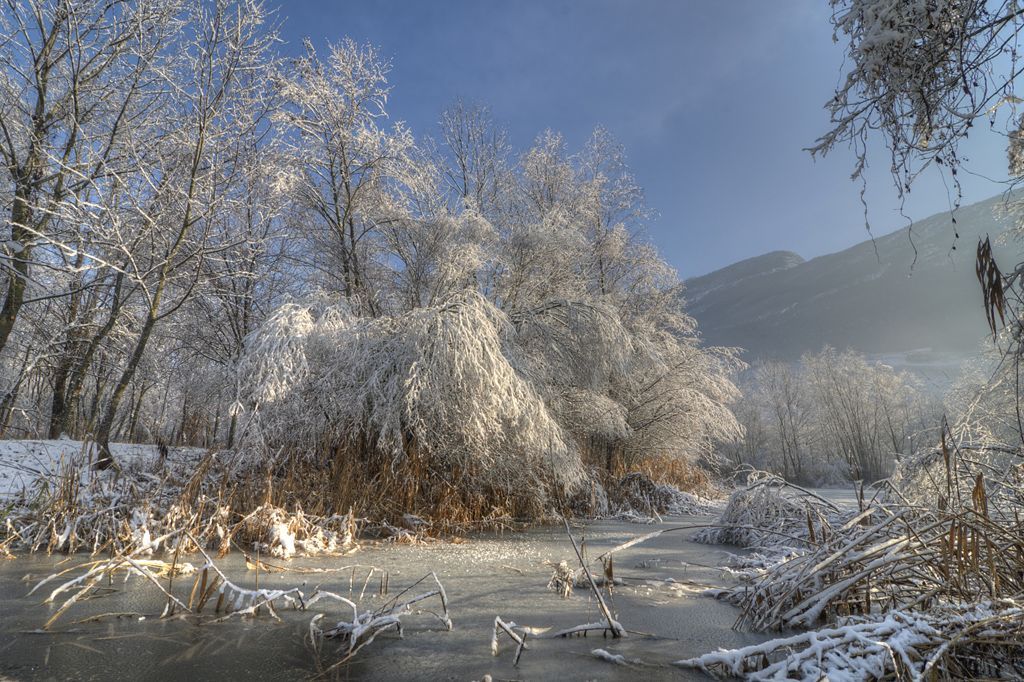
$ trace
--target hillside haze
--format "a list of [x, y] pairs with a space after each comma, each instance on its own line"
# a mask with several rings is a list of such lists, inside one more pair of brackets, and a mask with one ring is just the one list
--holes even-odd
[[[977, 239], [989, 234], [994, 243], [1009, 221], [1002, 216], [1002, 195], [958, 210], [955, 225], [947, 211], [880, 237], [865, 241], [843, 251], [806, 260], [791, 251], [776, 251], [745, 260], [685, 282], [689, 312], [697, 319], [703, 337], [708, 344], [743, 347], [748, 360], [763, 358], [794, 360], [806, 352], [814, 352], [827, 344], [841, 349], [850, 348], [934, 378], [956, 372], [963, 360], [977, 353], [987, 329], [974, 267]], [[1012, 248], [995, 246], [997, 260], [1005, 271], [1016, 262]]]

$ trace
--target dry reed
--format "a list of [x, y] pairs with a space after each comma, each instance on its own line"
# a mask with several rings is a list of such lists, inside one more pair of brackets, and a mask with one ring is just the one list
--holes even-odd
[[[850, 513], [821, 513], [821, 507], [751, 488], [734, 493], [722, 521], [725, 528], [705, 532], [705, 538], [748, 544], [771, 544], [771, 535], [784, 536], [773, 544], [789, 549], [786, 557], [742, 573], [742, 584], [718, 594], [742, 607], [737, 627], [754, 630], [817, 629], [745, 649], [711, 654], [679, 663], [721, 674], [766, 679], [824, 675], [847, 668], [878, 679], [931, 676], [937, 680], [1024, 675], [1020, 656], [1024, 634], [1020, 600], [1024, 592], [1024, 535], [1020, 463], [1005, 458], [1004, 453], [957, 449], [945, 437], [939, 448], [901, 463], [901, 470], [885, 490]], [[740, 520], [744, 527], [728, 528]]]

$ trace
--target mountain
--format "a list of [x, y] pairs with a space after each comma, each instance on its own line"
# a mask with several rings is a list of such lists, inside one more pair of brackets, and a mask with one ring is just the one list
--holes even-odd
[[[947, 211], [839, 252], [805, 260], [793, 252], [779, 251], [748, 259], [685, 282], [688, 311], [696, 320], [707, 344], [744, 347], [746, 359], [768, 358], [790, 360], [828, 345], [841, 349], [850, 348], [924, 374], [954, 373], [965, 358], [976, 354], [987, 332], [980, 288], [973, 268], [978, 238], [991, 235], [993, 243], [1009, 222], [1003, 215], [1004, 198], [1000, 196], [957, 210], [954, 221]], [[998, 245], [994, 248], [997, 261], [1006, 271], [1017, 262], [1016, 249]]]
[[794, 267], [805, 262], [802, 257], [792, 251], [775, 251], [740, 261], [703, 276], [686, 281], [687, 293], [686, 297], [691, 309], [697, 307], [701, 299], [711, 293], [738, 289], [749, 284], [751, 279]]

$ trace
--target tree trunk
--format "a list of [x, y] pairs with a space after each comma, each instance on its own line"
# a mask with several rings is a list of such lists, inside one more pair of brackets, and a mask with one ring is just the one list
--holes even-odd
[[138, 442], [141, 440], [137, 431], [139, 418], [145, 396], [149, 390], [150, 386], [143, 386], [140, 390], [137, 398], [134, 402], [134, 405], [128, 428], [128, 438], [133, 442]]
[[33, 216], [29, 200], [29, 190], [25, 188], [16, 191], [10, 217], [12, 241], [22, 249], [13, 255], [11, 266], [11, 273], [3, 306], [0, 310], [0, 353], [4, 349], [9, 339], [23, 303], [28, 275], [32, 236], [26, 228]]
[[122, 304], [121, 293], [124, 276], [124, 272], [118, 272], [115, 279], [110, 311], [105, 322], [92, 338], [81, 359], [71, 371], [65, 402], [62, 412], [62, 419], [60, 430], [68, 434], [72, 431], [72, 424], [85, 382], [87, 371], [101, 343], [111, 331], [116, 323]]
[[155, 311], [151, 310], [147, 317], [134, 350], [115, 387], [102, 420], [95, 435], [95, 441], [98, 447], [98, 457], [95, 465], [97, 469], [107, 469], [115, 464], [109, 445], [111, 433], [118, 409], [135, 373], [157, 320]]
[[48, 430], [48, 438], [52, 440], [60, 438], [64, 430], [66, 420], [67, 398], [67, 385], [70, 368], [70, 356], [65, 356], [57, 370], [54, 380], [54, 386], [51, 404], [51, 411]]
[[229, 450], [233, 448], [236, 434], [237, 422], [237, 415], [233, 409], [230, 418], [229, 429], [227, 439], [227, 447]]

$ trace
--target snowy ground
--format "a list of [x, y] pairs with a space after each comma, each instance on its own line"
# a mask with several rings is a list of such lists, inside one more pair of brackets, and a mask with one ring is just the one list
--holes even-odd
[[[74, 462], [79, 465], [85, 481], [90, 470], [87, 464], [91, 453], [86, 450], [87, 446], [80, 441], [63, 439], [59, 440], [0, 440], [0, 506], [30, 490], [38, 479], [51, 479], [56, 471], [65, 463]], [[130, 444], [116, 443], [111, 445], [112, 454], [121, 466], [139, 466], [159, 456], [158, 446], [150, 444]], [[171, 453], [179, 453], [183, 450], [199, 451], [193, 448], [171, 448]]]

